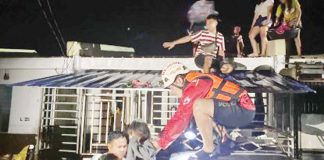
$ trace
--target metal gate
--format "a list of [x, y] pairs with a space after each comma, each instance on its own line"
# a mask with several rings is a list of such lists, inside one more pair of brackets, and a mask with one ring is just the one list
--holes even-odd
[[43, 94], [41, 116], [40, 128], [39, 133], [40, 137], [38, 143], [38, 150], [41, 154], [39, 155], [47, 155], [56, 156], [60, 159], [68, 157], [72, 155], [77, 155], [79, 152], [79, 145], [80, 135], [79, 133], [81, 125], [80, 112], [82, 90], [78, 89], [65, 89], [47, 88], [43, 90]]
[[134, 120], [140, 120], [146, 122], [150, 128], [152, 136], [156, 136], [171, 117], [175, 111], [178, 103], [176, 97], [169, 96], [169, 91], [164, 89], [133, 89], [127, 88], [125, 89], [89, 89], [84, 91], [82, 107], [82, 121], [80, 133], [82, 134], [80, 144], [81, 148], [80, 153], [83, 155], [89, 155], [106, 152], [107, 150], [108, 132], [118, 130], [122, 131]]

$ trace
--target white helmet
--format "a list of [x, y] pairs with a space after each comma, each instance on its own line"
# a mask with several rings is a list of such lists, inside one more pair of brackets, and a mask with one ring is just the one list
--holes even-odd
[[189, 72], [190, 71], [187, 67], [182, 64], [178, 62], [177, 62], [169, 64], [164, 70], [163, 69], [161, 76], [162, 74], [162, 79], [164, 87], [169, 87], [175, 80], [178, 75], [185, 74]]

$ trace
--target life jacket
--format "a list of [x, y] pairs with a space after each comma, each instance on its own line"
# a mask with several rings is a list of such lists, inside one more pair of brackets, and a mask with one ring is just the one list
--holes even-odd
[[190, 83], [191, 82], [197, 79], [206, 78], [211, 79], [213, 82], [213, 84], [208, 93], [206, 97], [207, 98], [215, 98], [219, 100], [226, 101], [230, 101], [233, 99], [237, 99], [237, 101], [245, 90], [237, 84], [230, 81], [225, 80], [222, 78], [212, 74], [208, 74], [197, 72], [190, 72], [185, 76], [185, 80]]

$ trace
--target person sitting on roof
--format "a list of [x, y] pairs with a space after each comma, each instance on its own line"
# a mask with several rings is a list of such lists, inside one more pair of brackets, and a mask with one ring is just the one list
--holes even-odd
[[[266, 51], [268, 46], [268, 42], [267, 35], [269, 27], [272, 25], [272, 20], [271, 22], [273, 3], [274, 5], [274, 0], [259, 0], [259, 1], [255, 8], [254, 12], [254, 16], [249, 33], [249, 37], [252, 49], [253, 49], [253, 53], [252, 53], [247, 56], [252, 57], [257, 57], [262, 56], [262, 57], [266, 56]], [[259, 35], [261, 40], [261, 53], [258, 52], [257, 42], [255, 38], [258, 34]]]
[[225, 42], [223, 34], [218, 31], [217, 28], [218, 22], [220, 21], [219, 16], [218, 14], [210, 14], [206, 19], [206, 24], [207, 30], [202, 30], [192, 35], [190, 35], [186, 36], [174, 41], [170, 42], [165, 42], [163, 43], [163, 47], [168, 49], [170, 50], [179, 44], [182, 44], [190, 42], [194, 43], [198, 45], [197, 48], [193, 54], [197, 67], [202, 68], [204, 73], [208, 73], [210, 72], [214, 62], [216, 59], [220, 60], [224, 59], [225, 53], [224, 55], [225, 47]]
[[227, 44], [225, 45], [227, 46], [226, 53], [226, 57], [228, 58], [239, 57], [243, 57], [244, 55], [243, 50], [244, 52], [244, 45], [243, 38], [240, 32], [241, 32], [241, 27], [239, 26], [234, 26], [233, 28], [233, 32], [231, 36], [226, 40]]
[[172, 94], [181, 97], [179, 105], [175, 114], [168, 122], [160, 134], [159, 139], [153, 142], [154, 146], [158, 149], [165, 149], [180, 136], [187, 127], [193, 116], [203, 140], [203, 148], [192, 156], [191, 159], [201, 159], [206, 160], [214, 158], [216, 155], [216, 150], [213, 141], [212, 131], [213, 129], [213, 121], [218, 124], [227, 127], [238, 127], [245, 126], [253, 120], [255, 113], [255, 106], [245, 89], [233, 82], [225, 80], [216, 74], [208, 74], [197, 72], [190, 72], [187, 67], [180, 63], [172, 63], [162, 71], [162, 79], [165, 87], [170, 89]]
[[[286, 30], [288, 30], [302, 27], [301, 16], [302, 13], [300, 3], [299, 4], [298, 0], [280, 0], [280, 3], [276, 11], [276, 20], [274, 25], [277, 26], [279, 26], [277, 30], [277, 32], [283, 32]], [[298, 57], [299, 56], [301, 56], [301, 43], [300, 34], [300, 30], [299, 28], [297, 35], [294, 39], [295, 44]], [[280, 17], [283, 17], [282, 23], [279, 27], [280, 21]]]

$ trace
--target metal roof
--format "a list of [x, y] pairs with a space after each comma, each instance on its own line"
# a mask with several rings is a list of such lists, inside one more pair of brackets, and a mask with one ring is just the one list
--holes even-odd
[[[127, 70], [88, 70], [86, 71], [80, 72], [72, 74], [57, 75], [49, 77], [27, 81], [19, 83], [13, 84], [13, 86], [30, 86], [62, 88], [125, 88], [129, 87], [129, 83], [133, 80], [138, 80], [141, 82], [150, 82], [153, 88], [162, 88], [160, 83], [160, 71], [155, 71], [149, 70], [145, 71], [141, 70], [133, 70], [135, 71]], [[248, 89], [249, 92], [257, 92], [280, 93], [296, 93], [315, 92], [311, 88], [291, 78], [285, 77], [271, 71], [253, 71], [239, 70], [235, 71], [228, 76], [224, 76], [225, 79], [233, 81]]]

